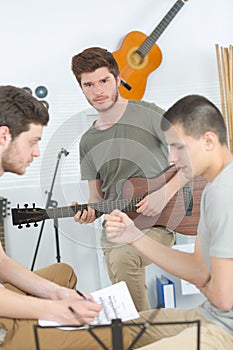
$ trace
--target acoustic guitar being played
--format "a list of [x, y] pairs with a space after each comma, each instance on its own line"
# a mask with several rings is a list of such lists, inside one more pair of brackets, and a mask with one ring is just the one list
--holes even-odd
[[145, 216], [136, 212], [137, 208], [136, 204], [146, 195], [161, 188], [178, 172], [174, 165], [166, 169], [156, 177], [148, 179], [139, 177], [131, 178], [124, 183], [123, 188], [123, 198], [110, 201], [105, 201], [94, 203], [79, 204], [71, 206], [44, 209], [35, 207], [35, 203], [30, 209], [27, 204], [24, 208], [11, 208], [13, 225], [17, 225], [21, 229], [25, 223], [28, 228], [32, 223], [37, 227], [37, 222], [49, 219], [73, 217], [77, 211], [87, 209], [88, 205], [95, 209], [97, 217], [105, 213], [109, 213], [116, 209], [126, 212], [134, 221], [135, 225], [141, 229], [147, 228], [158, 225], [166, 227], [186, 235], [196, 235], [200, 212], [200, 201], [202, 192], [206, 184], [206, 180], [202, 178], [196, 178], [177, 192], [171, 200], [167, 204], [160, 214], [151, 217]]
[[141, 32], [137, 31], [133, 31], [127, 34], [119, 50], [112, 53], [119, 66], [121, 77], [121, 83], [120, 92], [123, 97], [133, 100], [141, 100], [144, 94], [148, 77], [151, 72], [158, 68], [162, 60], [162, 53], [156, 42], [159, 37], [179, 11], [187, 0], [177, 0], [173, 6], [149, 36], [148, 36]]

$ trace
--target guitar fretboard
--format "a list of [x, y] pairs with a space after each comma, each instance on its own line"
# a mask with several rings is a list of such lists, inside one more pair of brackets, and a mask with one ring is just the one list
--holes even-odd
[[184, 1], [180, 0], [177, 0], [177, 1], [173, 6], [168, 12], [158, 25], [139, 47], [137, 50], [139, 53], [141, 57], [145, 57], [151, 49], [163, 32], [167, 27], [172, 20], [184, 5]]
[[4, 225], [3, 221], [0, 221], [0, 240], [3, 248], [5, 251], [5, 238], [4, 229]]
[[0, 240], [3, 248], [5, 251], [5, 238], [4, 225], [4, 221], [3, 221], [6, 216], [7, 207], [7, 199], [2, 197], [0, 197]]
[[[110, 213], [115, 209], [118, 209], [125, 212], [133, 212], [137, 210], [136, 204], [144, 197], [139, 197], [131, 200], [127, 199], [123, 199], [110, 201], [105, 201], [96, 203], [92, 203], [88, 204], [90, 206], [97, 211], [97, 213], [103, 214]], [[46, 209], [46, 212], [49, 218], [58, 218], [73, 217], [77, 211], [82, 210], [80, 211], [87, 209], [87, 204], [72, 206], [67, 207], [51, 208]]]

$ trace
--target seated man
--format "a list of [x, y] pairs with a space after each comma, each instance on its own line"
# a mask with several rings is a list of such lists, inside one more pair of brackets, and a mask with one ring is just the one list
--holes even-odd
[[[101, 310], [101, 305], [97, 304], [89, 294], [87, 303], [75, 290], [77, 279], [72, 268], [66, 264], [61, 263], [50, 266], [35, 273], [28, 270], [6, 255], [0, 244], [0, 346], [3, 350], [31, 350], [36, 349], [33, 326], [37, 324], [39, 319], [54, 321], [62, 325], [78, 325], [91, 323]], [[11, 86], [0, 86], [0, 175], [10, 172], [20, 175], [24, 174], [27, 168], [34, 158], [40, 155], [38, 143], [42, 135], [43, 126], [47, 125], [49, 118], [48, 111], [41, 103], [22, 89]], [[41, 329], [39, 333], [40, 350], [77, 350], [103, 349], [86, 330], [66, 331], [59, 329]], [[98, 329], [97, 334], [110, 350], [111, 346], [111, 328], [107, 329]], [[130, 338], [124, 337], [127, 343]]]
[[[180, 308], [172, 309], [161, 309], [155, 317], [150, 310], [142, 313], [140, 318], [134, 322], [142, 322], [150, 317], [152, 322], [172, 322], [201, 320], [200, 350], [233, 350], [233, 236], [232, 232], [233, 222], [233, 206], [232, 202], [233, 194], [233, 157], [226, 144], [226, 129], [223, 118], [217, 107], [204, 97], [196, 95], [191, 95], [183, 98], [173, 105], [165, 114], [161, 124], [170, 150], [169, 158], [185, 175], [189, 179], [202, 176], [209, 182], [204, 189], [201, 200], [201, 212], [194, 252], [192, 254], [175, 250], [160, 244], [138, 230], [125, 213], [117, 212], [105, 216], [107, 237], [111, 242], [121, 244], [128, 244], [166, 271], [195, 285], [206, 296], [206, 301], [200, 307], [184, 309]], [[169, 349], [190, 350], [197, 350], [197, 326], [192, 324], [180, 324], [166, 325], [148, 328], [138, 345], [143, 346], [143, 350], [165, 350]]]

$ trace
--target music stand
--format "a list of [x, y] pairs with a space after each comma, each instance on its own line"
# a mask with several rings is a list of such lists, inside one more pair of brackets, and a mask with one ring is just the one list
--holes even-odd
[[[50, 208], [48, 207], [56, 208], [58, 204], [58, 202], [57, 201], [52, 199], [53, 189], [58, 169], [62, 154], [63, 156], [63, 153], [65, 157], [70, 153], [63, 148], [60, 149], [62, 150], [58, 153], [57, 160], [53, 177], [50, 189], [48, 192], [46, 190], [47, 197], [48, 195], [45, 208], [46, 209]], [[60, 249], [59, 241], [58, 226], [58, 220], [59, 219], [55, 218], [53, 220], [53, 224], [55, 232], [56, 252], [56, 256], [57, 262], [61, 262]], [[38, 238], [38, 239], [34, 255], [33, 260], [31, 267], [31, 271], [33, 271], [38, 251], [43, 231], [45, 222], [45, 220], [43, 220]]]
[[[200, 350], [200, 329], [201, 321], [199, 320], [188, 321], [168, 322], [153, 322], [147, 321], [143, 323], [134, 324], [130, 323], [122, 323], [121, 319], [113, 319], [111, 324], [105, 325], [95, 325], [97, 326], [87, 325], [83, 326], [93, 337], [96, 341], [104, 350], [108, 350], [107, 346], [100, 340], [93, 330], [100, 328], [107, 327], [111, 327], [112, 333], [112, 350], [123, 350], [123, 335], [122, 331], [123, 327], [139, 327], [140, 329], [139, 333], [131, 343], [127, 350], [133, 349], [133, 347], [141, 337], [148, 327], [155, 326], [171, 325], [180, 324], [197, 324], [197, 350]], [[34, 325], [34, 334], [35, 338], [36, 350], [40, 350], [38, 331], [39, 327], [41, 329], [57, 328], [57, 326], [48, 326], [44, 327], [39, 325]], [[60, 327], [66, 329], [66, 327], [75, 329], [75, 328], [79, 330], [80, 326], [74, 327], [76, 326], [62, 326]]]

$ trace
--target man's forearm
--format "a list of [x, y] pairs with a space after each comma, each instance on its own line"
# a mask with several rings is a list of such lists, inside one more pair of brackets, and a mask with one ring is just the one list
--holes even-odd
[[198, 262], [193, 253], [188, 253], [179, 251], [163, 245], [153, 240], [146, 235], [145, 235], [140, 238], [132, 242], [131, 245], [159, 267], [179, 278], [186, 280], [193, 284], [201, 286], [207, 281], [208, 277], [208, 273], [202, 261]]
[[0, 301], [1, 315], [5, 317], [18, 318], [38, 319], [46, 316], [50, 312], [50, 308], [53, 309], [55, 305], [50, 300], [46, 300], [28, 296], [14, 292], [5, 288], [0, 288]]
[[57, 291], [60, 287], [54, 283], [48, 280], [41, 277], [30, 271], [12, 259], [6, 256], [4, 260], [0, 265], [1, 271], [1, 281], [4, 283], [8, 283], [25, 292], [29, 294], [38, 296], [44, 298], [52, 299], [52, 298], [56, 299]]

